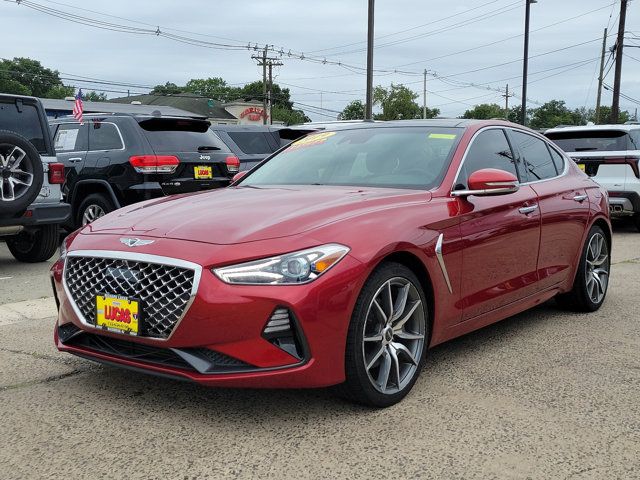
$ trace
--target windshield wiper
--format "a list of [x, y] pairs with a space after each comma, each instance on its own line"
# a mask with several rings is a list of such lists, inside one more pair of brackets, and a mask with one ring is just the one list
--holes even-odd
[[220, 147], [214, 146], [200, 146], [196, 149], [199, 151], [205, 151], [220, 150]]
[[589, 151], [596, 151], [597, 149], [597, 147], [577, 147], [574, 149], [576, 152]]

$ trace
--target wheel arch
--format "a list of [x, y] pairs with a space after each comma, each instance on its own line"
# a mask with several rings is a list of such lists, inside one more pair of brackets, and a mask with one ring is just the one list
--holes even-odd
[[604, 231], [608, 244], [608, 245], [611, 250], [612, 242], [612, 234], [611, 227], [610, 223], [606, 221], [604, 217], [597, 217], [592, 223], [589, 230], [594, 226], [599, 226]]
[[77, 210], [84, 199], [90, 194], [95, 193], [104, 194], [114, 205], [116, 209], [121, 207], [121, 203], [117, 197], [111, 185], [106, 180], [81, 180], [75, 186], [71, 198], [71, 202], [74, 213], [74, 216], [77, 215]]
[[424, 263], [418, 256], [411, 252], [406, 250], [401, 250], [392, 252], [381, 258], [375, 268], [377, 268], [382, 264], [391, 262], [400, 264], [406, 267], [414, 273], [420, 282], [423, 291], [427, 299], [428, 305], [428, 337], [424, 347], [427, 348], [430, 344], [433, 331], [435, 310], [435, 297], [431, 275], [427, 267]]

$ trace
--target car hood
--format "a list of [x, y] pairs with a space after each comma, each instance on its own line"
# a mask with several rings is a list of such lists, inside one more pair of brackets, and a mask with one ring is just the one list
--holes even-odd
[[208, 192], [153, 200], [126, 207], [101, 218], [89, 225], [82, 233], [134, 235], [195, 241], [212, 244], [227, 245], [284, 237], [298, 234], [333, 223], [387, 208], [395, 208], [404, 204], [424, 203], [432, 199], [429, 192], [404, 189], [326, 186], [294, 186], [290, 187], [231, 187]]

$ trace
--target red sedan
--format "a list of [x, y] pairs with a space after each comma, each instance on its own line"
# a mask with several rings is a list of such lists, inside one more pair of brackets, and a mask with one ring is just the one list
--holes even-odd
[[60, 260], [51, 269], [59, 310], [54, 339], [58, 349], [96, 361], [213, 386], [238, 387], [319, 387], [339, 384], [347, 397], [372, 406], [388, 406], [401, 400], [414, 385], [430, 347], [498, 321], [555, 297], [561, 306], [582, 311], [596, 311], [605, 300], [610, 267], [611, 234], [607, 193], [543, 136], [517, 125], [498, 121], [435, 120], [351, 124], [308, 135], [281, 150], [227, 189], [144, 202], [111, 213], [65, 239]]

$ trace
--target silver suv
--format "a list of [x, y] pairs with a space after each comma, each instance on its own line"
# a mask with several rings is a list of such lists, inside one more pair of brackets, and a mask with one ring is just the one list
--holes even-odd
[[545, 135], [562, 149], [589, 175], [608, 191], [611, 216], [622, 216], [631, 217], [640, 232], [640, 125], [629, 124], [627, 125], [597, 125], [557, 128], [546, 131]]
[[41, 103], [37, 98], [31, 97], [0, 94], [0, 241], [4, 240], [13, 256], [19, 261], [28, 262], [37, 262], [46, 261], [54, 255], [59, 244], [59, 225], [67, 220], [70, 214], [70, 206], [62, 201], [61, 185], [64, 181], [64, 165], [57, 161], [45, 112]]

